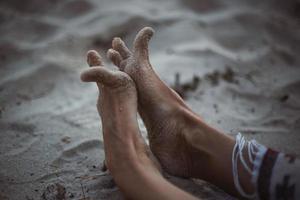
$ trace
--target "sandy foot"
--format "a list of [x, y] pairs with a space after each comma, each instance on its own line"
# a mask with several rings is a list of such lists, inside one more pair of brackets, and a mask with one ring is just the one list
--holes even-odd
[[[97, 49], [103, 54], [110, 47], [112, 38], [118, 36], [130, 44], [137, 31], [145, 26], [152, 26], [157, 32], [150, 45], [151, 61], [155, 69], [167, 84], [175, 87], [175, 78], [177, 73], [176, 89], [180, 91], [191, 108], [203, 117], [206, 121], [232, 135], [241, 130], [247, 138], [255, 138], [260, 142], [276, 149], [299, 155], [300, 149], [300, 68], [300, 40], [299, 11], [299, 5], [293, 1], [282, 4], [280, 0], [272, 5], [267, 1], [262, 1], [214, 0], [162, 1], [154, 3], [149, 1], [105, 1], [101, 3], [91, 0], [77, 0], [60, 2], [46, 1], [41, 4], [37, 1], [31, 0], [26, 5], [14, 0], [0, 2], [0, 62], [0, 199], [18, 200], [23, 199], [74, 199], [118, 199], [122, 198], [110, 175], [100, 170], [104, 156], [100, 121], [96, 108], [97, 89], [94, 85], [80, 83], [79, 72], [86, 68], [85, 54], [88, 49]], [[218, 199], [231, 198], [220, 190], [199, 180], [190, 180], [168, 177], [172, 182], [204, 199]], [[141, 121], [139, 121], [144, 136], [147, 132]]]

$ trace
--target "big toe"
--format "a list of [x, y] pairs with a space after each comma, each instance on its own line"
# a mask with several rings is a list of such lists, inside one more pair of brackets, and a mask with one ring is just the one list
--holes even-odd
[[100, 67], [94, 67], [84, 70], [81, 75], [81, 80], [85, 82], [95, 82], [103, 84], [104, 86], [113, 88], [122, 87], [132, 86], [133, 82], [131, 78], [126, 73], [119, 71], [113, 71], [105, 67], [104, 67], [98, 66]]
[[144, 58], [148, 58], [149, 51], [148, 49], [148, 45], [149, 41], [153, 35], [154, 34], [154, 30], [150, 27], [146, 27], [144, 28], [138, 32], [134, 41], [134, 54], [138, 56], [139, 57]]

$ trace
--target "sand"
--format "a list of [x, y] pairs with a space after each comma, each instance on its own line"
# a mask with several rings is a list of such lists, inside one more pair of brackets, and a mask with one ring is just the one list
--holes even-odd
[[[151, 43], [151, 62], [163, 80], [182, 94], [191, 108], [210, 124], [233, 136], [240, 130], [247, 138], [252, 138], [275, 149], [300, 155], [300, 22], [300, 5], [298, 1], [220, 0], [166, 0], [162, 1], [130, 0], [92, 0], [46, 1], [30, 0], [20, 3], [16, 0], [1, 0], [0, 5], [0, 149], [0, 200], [63, 199], [121, 199], [122, 196], [110, 175], [100, 170], [104, 155], [100, 121], [96, 108], [97, 89], [95, 85], [82, 83], [79, 78], [80, 72], [86, 67], [85, 54], [88, 49], [96, 49], [103, 53], [108, 49], [114, 36], [120, 36], [131, 46], [132, 40], [139, 29], [145, 26], [152, 26], [156, 31]], [[225, 193], [213, 186], [200, 180], [192, 180], [168, 177], [175, 184], [204, 199], [234, 199]], [[146, 136], [146, 131], [141, 120], [139, 120], [142, 132]]]

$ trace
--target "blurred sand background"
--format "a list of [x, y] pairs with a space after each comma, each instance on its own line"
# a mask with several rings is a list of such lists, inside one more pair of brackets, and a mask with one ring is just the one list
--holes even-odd
[[[79, 78], [80, 72], [86, 67], [85, 54], [88, 49], [97, 49], [103, 54], [109, 48], [113, 37], [120, 36], [131, 46], [134, 37], [138, 30], [145, 26], [152, 26], [156, 32], [150, 44], [152, 65], [166, 83], [176, 88], [195, 112], [202, 116], [205, 121], [234, 136], [239, 130], [248, 138], [253, 138], [264, 144], [279, 150], [300, 155], [300, 3], [294, 0], [247, 0], [100, 0], [28, 0], [24, 1], [12, 0], [1, 0], [0, 5], [0, 189], [0, 200], [71, 199], [122, 199], [121, 194], [108, 173], [102, 173], [100, 169], [104, 156], [100, 121], [96, 108], [97, 89], [95, 85], [82, 83]], [[233, 199], [222, 191], [202, 181], [167, 177], [175, 184], [204, 199]], [[145, 136], [146, 131], [140, 119], [141, 130]]]

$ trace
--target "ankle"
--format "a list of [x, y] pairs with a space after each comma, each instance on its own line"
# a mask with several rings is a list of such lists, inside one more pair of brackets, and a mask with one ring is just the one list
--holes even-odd
[[[234, 140], [229, 136], [213, 128], [207, 124], [199, 117], [193, 113], [192, 113], [186, 121], [190, 121], [188, 125], [188, 129], [184, 134], [187, 142], [195, 156], [200, 158], [198, 163], [194, 164], [203, 166], [204, 173], [206, 173], [205, 170], [206, 169], [210, 171], [217, 167], [214, 165], [220, 164], [222, 167], [222, 162], [225, 158], [230, 160], [231, 156], [232, 149], [234, 144]], [[231, 167], [227, 166], [229, 168]]]
[[187, 121], [191, 121], [187, 130], [184, 135], [190, 149], [190, 154], [192, 157], [193, 162], [191, 168], [191, 176], [194, 178], [199, 178], [207, 181], [219, 187], [232, 194], [236, 195], [236, 192], [233, 181], [231, 160], [232, 152], [235, 142], [233, 138], [211, 127], [200, 119], [197, 115], [191, 115]]
[[198, 117], [197, 115], [186, 109], [182, 109], [184, 113], [185, 117], [184, 116], [185, 120], [186, 129], [184, 132], [184, 136], [189, 146], [196, 150], [200, 154], [207, 154], [212, 156], [214, 153], [213, 147], [211, 147], [215, 145], [215, 139], [219, 137], [219, 133], [214, 129], [209, 126]]

